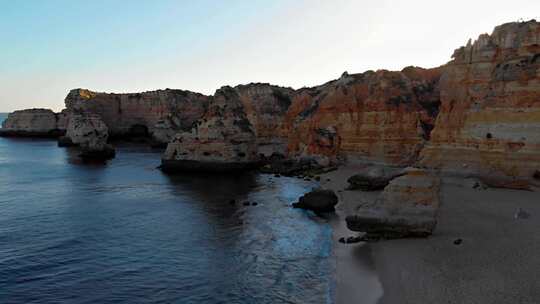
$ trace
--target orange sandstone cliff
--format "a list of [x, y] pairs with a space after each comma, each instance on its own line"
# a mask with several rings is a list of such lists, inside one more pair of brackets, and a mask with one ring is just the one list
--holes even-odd
[[[409, 66], [401, 71], [378, 70], [355, 74], [344, 73], [340, 78], [316, 87], [295, 90], [266, 84], [256, 83], [227, 88], [228, 96], [223, 102], [233, 102], [237, 118], [248, 123], [253, 132], [258, 154], [268, 156], [275, 153], [291, 158], [312, 157], [325, 164], [341, 160], [369, 162], [403, 166], [414, 165], [450, 172], [506, 180], [505, 183], [529, 179], [540, 169], [540, 23], [532, 20], [527, 22], [514, 22], [497, 26], [491, 34], [481, 34], [478, 39], [455, 51], [451, 62], [437, 68], [427, 69]], [[65, 129], [71, 114], [86, 113], [99, 116], [107, 127], [111, 137], [146, 134], [161, 143], [168, 143], [178, 134], [191, 131], [202, 123], [210, 114], [209, 105], [216, 97], [180, 90], [165, 90], [128, 94], [105, 94], [77, 88], [68, 94], [60, 125]], [[24, 131], [29, 121], [41, 122], [45, 118], [54, 123], [54, 113], [27, 111], [12, 113], [8, 119], [9, 130], [4, 130], [5, 134], [17, 134], [18, 130]], [[218, 129], [229, 122], [215, 117], [215, 123], [206, 127]]]
[[419, 152], [429, 138], [439, 107], [438, 81], [440, 76], [440, 68], [426, 69], [409, 67], [399, 72], [382, 70], [349, 75], [345, 73], [338, 79], [317, 87], [298, 90], [286, 117], [287, 129], [289, 134], [288, 149], [290, 155], [319, 155], [331, 158], [342, 156], [351, 160], [355, 159], [372, 162], [379, 162], [396, 165], [409, 165], [415, 161]]
[[453, 60], [444, 67], [439, 85], [440, 89], [441, 107], [429, 143], [421, 153], [419, 163], [425, 166], [454, 172], [467, 173], [493, 178], [507, 178], [511, 181], [532, 177], [534, 171], [540, 169], [540, 24], [533, 20], [528, 22], [508, 23], [496, 27], [491, 35], [483, 34], [476, 41], [454, 51]]

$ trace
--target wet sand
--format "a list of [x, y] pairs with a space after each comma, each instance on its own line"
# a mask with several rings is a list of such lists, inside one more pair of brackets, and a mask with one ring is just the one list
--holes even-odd
[[[355, 251], [371, 253], [371, 259], [360, 256], [361, 263], [373, 260], [377, 275], [369, 278], [380, 279], [384, 293], [377, 303], [491, 303], [540, 303], [540, 281], [536, 279], [540, 274], [540, 192], [499, 189], [476, 190], [472, 188], [470, 182], [455, 178], [444, 178], [441, 191], [441, 206], [437, 228], [431, 237], [424, 239], [408, 239], [385, 241], [375, 243], [346, 245], [348, 249], [343, 249], [343, 244], [335, 243], [338, 261], [336, 272], [337, 277], [336, 296], [338, 303], [370, 303], [365, 298], [373, 298], [375, 282], [368, 285], [355, 279], [355, 259], [359, 259]], [[376, 196], [376, 192], [342, 191], [346, 186], [346, 179], [357, 171], [360, 167], [347, 167], [323, 176], [323, 187], [336, 190], [340, 197], [339, 214], [343, 215], [353, 211], [360, 202], [372, 199]], [[531, 215], [526, 219], [516, 219], [514, 215], [519, 207]], [[372, 292], [369, 297], [362, 297], [357, 290]], [[461, 245], [454, 245], [454, 239], [462, 239]], [[337, 229], [336, 234], [353, 234]], [[328, 176], [332, 181], [326, 182]]]
[[[347, 185], [345, 176], [353, 175], [357, 168], [355, 167], [349, 167], [322, 175], [320, 183], [322, 187], [334, 190], [339, 197], [340, 202], [336, 208], [336, 216], [331, 218], [330, 223], [333, 229], [333, 242], [334, 248], [336, 284], [335, 289], [335, 303], [340, 304], [375, 304], [381, 297], [383, 293], [383, 289], [378, 275], [375, 268], [375, 263], [371, 252], [372, 248], [367, 244], [363, 243], [351, 244], [344, 244], [339, 242], [340, 237], [358, 236], [357, 232], [350, 231], [346, 226], [345, 220], [345, 216], [350, 213], [355, 204], [347, 203], [355, 200], [356, 193], [349, 191], [343, 191]], [[330, 181], [326, 180], [330, 177]]]

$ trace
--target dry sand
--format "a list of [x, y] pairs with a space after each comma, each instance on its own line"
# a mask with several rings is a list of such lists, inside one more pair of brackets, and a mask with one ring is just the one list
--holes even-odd
[[[409, 239], [382, 241], [377, 243], [344, 245], [336, 241], [341, 236], [355, 235], [344, 227], [343, 219], [361, 202], [373, 199], [377, 196], [377, 192], [344, 191], [347, 178], [359, 170], [360, 166], [349, 166], [322, 176], [321, 186], [336, 190], [340, 198], [337, 212], [342, 223], [334, 223], [336, 261], [336, 303], [389, 303], [393, 304], [444, 303], [528, 303], [540, 303], [540, 223], [540, 192], [534, 192], [500, 189], [477, 190], [472, 188], [470, 181], [454, 178], [444, 178], [441, 191], [441, 206], [437, 227], [433, 236], [425, 239]], [[526, 219], [516, 219], [514, 215], [519, 206], [531, 215]], [[459, 238], [464, 241], [456, 246], [453, 241]]]

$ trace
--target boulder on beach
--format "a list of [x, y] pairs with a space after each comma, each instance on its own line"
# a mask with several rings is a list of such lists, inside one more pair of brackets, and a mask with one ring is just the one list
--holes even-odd
[[107, 144], [108, 136], [108, 129], [99, 116], [91, 114], [73, 114], [70, 118], [66, 134], [67, 138], [62, 140], [67, 143], [69, 138], [74, 145], [78, 145], [81, 149], [80, 157], [91, 159], [107, 159], [114, 158], [115, 154], [115, 150], [111, 145]]
[[326, 190], [318, 189], [307, 193], [301, 197], [300, 196], [299, 202], [293, 204], [293, 208], [299, 208], [313, 211], [317, 213], [328, 212], [332, 212], [335, 210], [335, 206], [338, 202], [338, 198], [336, 194], [331, 190]]
[[381, 166], [372, 166], [367, 168], [363, 171], [357, 174], [350, 177], [347, 181], [349, 184], [348, 190], [355, 190], [372, 191], [381, 190], [385, 188], [390, 182], [393, 179], [404, 174], [402, 170], [393, 168], [389, 168]]
[[415, 237], [425, 237], [431, 235], [437, 223], [437, 216], [439, 205], [440, 178], [422, 170], [409, 170], [406, 175], [397, 178], [391, 181], [377, 200], [372, 204], [361, 207], [354, 215], [351, 215], [346, 218], [347, 225], [350, 230], [356, 231], [365, 232], [369, 235], [374, 235], [386, 238]]

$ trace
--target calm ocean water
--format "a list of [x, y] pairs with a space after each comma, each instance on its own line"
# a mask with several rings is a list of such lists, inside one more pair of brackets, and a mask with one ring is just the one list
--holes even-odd
[[[201, 176], [166, 176], [156, 169], [160, 160], [160, 153], [146, 148], [125, 146], [119, 148], [117, 158], [105, 164], [86, 164], [79, 161], [72, 150], [57, 148], [56, 141], [0, 138], [0, 303], [330, 303], [332, 298], [331, 229], [327, 223], [305, 212], [290, 208], [289, 204], [314, 186], [308, 182], [257, 174], [225, 177]], [[230, 199], [257, 202], [258, 206], [229, 205]]]

